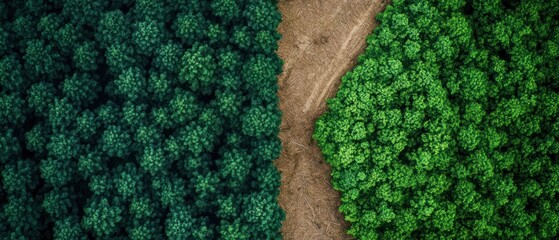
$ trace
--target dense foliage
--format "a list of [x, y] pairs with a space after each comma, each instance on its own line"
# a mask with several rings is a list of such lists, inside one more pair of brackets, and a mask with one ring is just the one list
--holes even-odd
[[277, 239], [284, 214], [276, 202], [280, 176], [271, 161], [279, 155], [281, 144], [277, 137], [280, 119], [278, 107], [276, 75], [281, 71], [281, 61], [275, 54], [279, 37], [276, 28], [281, 18], [274, 0], [116, 0], [17, 0], [0, 2], [0, 239], [218, 239]]
[[360, 239], [542, 239], [557, 238], [559, 229], [559, 70], [559, 1], [449, 0], [437, 1], [394, 0], [378, 18], [381, 24], [368, 39], [368, 47], [355, 68], [345, 76], [337, 96], [329, 101], [329, 111], [317, 122], [315, 136], [333, 170], [333, 186], [342, 193], [341, 211], [352, 225], [349, 233]]

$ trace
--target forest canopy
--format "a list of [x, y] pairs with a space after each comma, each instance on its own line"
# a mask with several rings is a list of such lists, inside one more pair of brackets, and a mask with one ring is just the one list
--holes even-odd
[[433, 1], [394, 0], [377, 18], [380, 24], [367, 39], [368, 47], [360, 57], [357, 66], [344, 77], [339, 92], [329, 103], [329, 111], [318, 120], [314, 136], [331, 166], [333, 186], [343, 194], [340, 210], [351, 224], [350, 234], [360, 239], [549, 239], [558, 237], [559, 212], [559, 60], [559, 1], [444, 0]]
[[0, 2], [0, 239], [278, 239], [284, 214], [276, 202], [279, 186], [279, 174], [271, 162], [279, 155], [281, 144], [278, 138], [280, 115], [278, 107], [276, 74], [280, 74], [282, 63], [275, 53], [280, 35], [275, 31], [281, 19], [275, 0], [116, 0], [27, 0]]

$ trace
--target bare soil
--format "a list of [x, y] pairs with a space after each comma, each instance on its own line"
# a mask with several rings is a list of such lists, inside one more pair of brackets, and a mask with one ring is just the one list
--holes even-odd
[[284, 60], [284, 72], [278, 77], [279, 83], [280, 108], [283, 113], [280, 136], [284, 148], [276, 164], [282, 175], [279, 203], [286, 213], [286, 219], [283, 224], [282, 232], [284, 239], [352, 239], [345, 232], [348, 225], [338, 211], [340, 203], [338, 192], [333, 189], [330, 183], [331, 168], [324, 160], [312, 136], [316, 119], [326, 110], [326, 100], [334, 96], [338, 88], [342, 76], [355, 65], [357, 57], [366, 47], [366, 38], [377, 24], [373, 17], [383, 10], [386, 4], [384, 0], [279, 0], [279, 6], [283, 19], [278, 30], [284, 36], [279, 43], [278, 55]]

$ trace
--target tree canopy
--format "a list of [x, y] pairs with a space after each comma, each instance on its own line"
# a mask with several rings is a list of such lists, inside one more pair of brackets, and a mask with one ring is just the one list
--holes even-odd
[[559, 114], [559, 76], [558, 31], [559, 1], [527, 1], [473, 0], [431, 1], [394, 0], [377, 18], [381, 23], [367, 39], [368, 47], [360, 57], [357, 66], [343, 77], [339, 93], [328, 102], [329, 110], [317, 122], [314, 136], [331, 166], [333, 186], [343, 194], [340, 210], [351, 224], [350, 234], [360, 239], [551, 239], [559, 236], [559, 205], [555, 204], [559, 198]]
[[0, 239], [279, 239], [284, 214], [276, 202], [279, 189], [279, 174], [271, 162], [279, 156], [281, 144], [278, 137], [280, 113], [277, 104], [277, 79], [282, 63], [275, 52], [280, 37], [276, 30], [281, 18], [274, 0], [116, 0], [16, 0], [0, 2]]

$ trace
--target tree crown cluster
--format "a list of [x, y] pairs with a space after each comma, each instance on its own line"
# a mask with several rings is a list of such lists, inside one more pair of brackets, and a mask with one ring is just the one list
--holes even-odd
[[5, 239], [182, 239], [277, 239], [284, 214], [276, 202], [279, 185], [279, 174], [271, 162], [279, 155], [281, 144], [277, 136], [280, 121], [276, 76], [281, 70], [282, 63], [275, 53], [279, 36], [276, 29], [281, 19], [274, 0], [115, 0], [26, 0], [0, 2], [0, 238]]
[[359, 239], [549, 239], [558, 237], [559, 213], [559, 70], [559, 1], [446, 0], [442, 1], [395, 0], [377, 18], [381, 24], [367, 40], [369, 46], [359, 59], [358, 65], [344, 77], [338, 95], [329, 101], [329, 111], [318, 120], [314, 136], [333, 169], [332, 178], [334, 187], [342, 193], [341, 211], [352, 225], [348, 232]]

